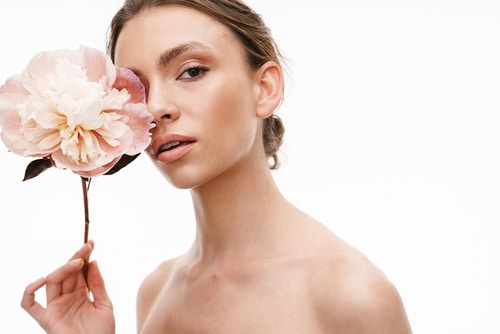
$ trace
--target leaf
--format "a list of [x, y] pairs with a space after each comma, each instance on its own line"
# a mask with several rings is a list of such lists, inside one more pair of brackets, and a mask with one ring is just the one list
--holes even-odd
[[53, 166], [51, 161], [49, 160], [51, 159], [42, 158], [40, 159], [34, 160], [28, 164], [27, 169], [26, 167], [25, 174], [23, 180], [24, 181], [31, 179], [37, 176], [49, 168]]
[[114, 174], [120, 170], [125, 167], [130, 163], [136, 159], [140, 154], [140, 153], [137, 154], [132, 156], [130, 155], [123, 155], [117, 163], [107, 172], [103, 175], [110, 175]]

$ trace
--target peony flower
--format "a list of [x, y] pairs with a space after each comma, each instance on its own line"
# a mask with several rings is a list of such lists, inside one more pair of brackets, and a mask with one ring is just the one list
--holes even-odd
[[[60, 169], [68, 169], [81, 176], [85, 214], [85, 225], [84, 242], [88, 242], [89, 214], [87, 193], [91, 178], [103, 174], [113, 174], [134, 160], [150, 143], [150, 130], [153, 126], [153, 116], [146, 110], [144, 86], [133, 72], [127, 69], [115, 67], [109, 57], [104, 52], [83, 46], [76, 50], [61, 49], [54, 51], [41, 52], [33, 57], [21, 75], [12, 75], [0, 89], [0, 117], [1, 139], [10, 151], [22, 156], [37, 158], [28, 165], [25, 174], [25, 180], [33, 178], [48, 168], [54, 166]], [[83, 271], [86, 279], [87, 259]]]
[[61, 169], [69, 169], [83, 177], [93, 177], [110, 171], [124, 155], [131, 156], [137, 155], [149, 145], [153, 118], [146, 110], [144, 87], [134, 73], [127, 69], [115, 67], [109, 57], [104, 52], [84, 46], [76, 50], [64, 49], [42, 52], [33, 57], [21, 75], [15, 75], [9, 78], [0, 89], [0, 117], [1, 139], [10, 151], [19, 155], [49, 160], [52, 165]]

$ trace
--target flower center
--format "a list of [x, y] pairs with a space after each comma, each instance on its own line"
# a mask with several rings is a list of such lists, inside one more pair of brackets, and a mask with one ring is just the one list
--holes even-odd
[[67, 139], [71, 138], [74, 133], [74, 129], [73, 131], [67, 124], [63, 124], [58, 127], [58, 129], [59, 133], [62, 139]]

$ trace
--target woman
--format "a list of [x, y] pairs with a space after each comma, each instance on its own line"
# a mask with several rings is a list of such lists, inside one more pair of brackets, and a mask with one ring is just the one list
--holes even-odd
[[[398, 292], [382, 273], [363, 255], [348, 245], [321, 224], [288, 202], [280, 192], [272, 178], [271, 169], [278, 167], [277, 153], [283, 137], [283, 124], [274, 114], [283, 97], [283, 80], [278, 50], [261, 18], [244, 4], [236, 0], [127, 0], [112, 22], [108, 50], [117, 66], [131, 68], [146, 86], [148, 107], [156, 123], [147, 153], [164, 177], [175, 187], [190, 190], [195, 212], [197, 231], [192, 248], [184, 255], [164, 262], [144, 280], [139, 290], [137, 302], [137, 332], [144, 333], [411, 333], [410, 327]], [[90, 262], [88, 274], [88, 290], [80, 268], [92, 252], [94, 242], [89, 242], [66, 264], [26, 288], [22, 305], [48, 333], [114, 333], [113, 309], [96, 263]], [[35, 301], [35, 291], [46, 285], [47, 305], [45, 309]]]

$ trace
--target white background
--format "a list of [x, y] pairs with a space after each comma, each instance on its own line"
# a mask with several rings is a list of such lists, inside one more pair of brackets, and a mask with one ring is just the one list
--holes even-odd
[[[500, 221], [500, 10], [497, 0], [345, 1], [311, 0], [304, 2], [255, 0], [248, 2], [263, 15], [288, 59], [287, 99], [279, 111], [287, 127], [283, 167], [274, 176], [287, 197], [370, 257], [397, 286], [403, 298], [415, 333], [435, 334], [500, 333], [500, 269], [499, 225]], [[173, 189], [154, 169], [145, 154], [139, 160], [112, 177], [94, 178], [90, 192], [91, 236], [96, 242], [95, 253], [115, 305], [118, 333], [135, 333], [135, 296], [140, 280], [163, 260], [183, 253], [193, 241], [194, 227], [189, 192]], [[83, 238], [83, 212], [79, 178], [70, 172], [53, 169], [28, 182], [20, 182], [29, 159], [13, 155], [0, 147], [2, 178], [0, 188], [1, 268], [0, 283], [0, 333], [42, 333], [37, 324], [18, 306], [25, 285], [62, 264], [80, 245]], [[81, 44], [104, 49], [107, 24], [122, 0], [47, 0], [3, 1], [0, 7], [0, 82], [21, 71], [36, 52], [61, 48], [76, 48]]]

